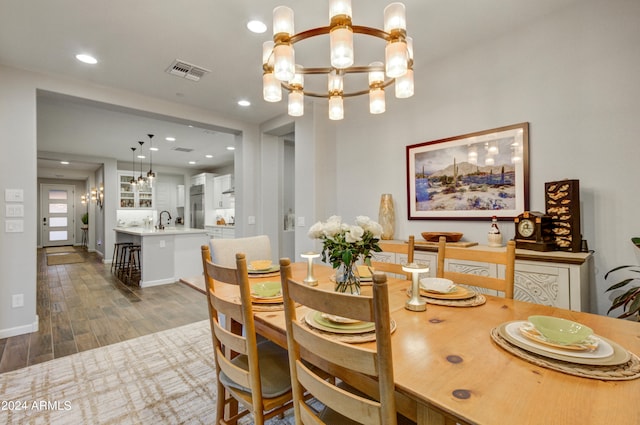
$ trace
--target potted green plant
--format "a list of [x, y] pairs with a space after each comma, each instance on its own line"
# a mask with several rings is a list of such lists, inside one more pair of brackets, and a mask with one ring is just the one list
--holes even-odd
[[[630, 284], [633, 285], [623, 293], [615, 298], [612, 302], [612, 304], [607, 313], [620, 307], [625, 311], [617, 317], [622, 318], [626, 318], [633, 317], [640, 322], [640, 286], [633, 286], [634, 283], [640, 283], [640, 266], [629, 265], [625, 265], [616, 267], [605, 274], [605, 281], [613, 273], [623, 270], [629, 273], [624, 275], [624, 278], [608, 288], [605, 292], [620, 289]], [[640, 249], [640, 238], [634, 237], [631, 241]]]
[[81, 220], [84, 225], [88, 225], [88, 220], [89, 218], [88, 213], [84, 213], [81, 218]]

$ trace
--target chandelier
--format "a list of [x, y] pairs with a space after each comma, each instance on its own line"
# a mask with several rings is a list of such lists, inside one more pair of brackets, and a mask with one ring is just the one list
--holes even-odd
[[[329, 26], [314, 28], [295, 34], [294, 27], [293, 10], [285, 6], [276, 7], [273, 11], [273, 41], [268, 41], [263, 44], [263, 96], [265, 101], [278, 103], [282, 98], [282, 88], [288, 91], [288, 114], [292, 116], [302, 116], [304, 112], [304, 96], [328, 99], [330, 120], [339, 120], [344, 118], [343, 98], [369, 94], [369, 109], [373, 115], [385, 112], [385, 88], [395, 83], [395, 98], [408, 98], [414, 94], [413, 71], [413, 52], [412, 39], [406, 35], [406, 16], [404, 3], [391, 3], [384, 10], [384, 30], [352, 24], [351, 0], [329, 0], [329, 10], [330, 22]], [[329, 33], [330, 45], [330, 66], [307, 68], [295, 63], [294, 44], [306, 39]], [[366, 66], [354, 66], [353, 33], [379, 38], [386, 40], [385, 53], [385, 62], [373, 62]], [[344, 92], [344, 76], [351, 73], [368, 73], [368, 85], [366, 89]], [[327, 91], [322, 93], [307, 91], [304, 86], [304, 75], [323, 74], [327, 76]]]

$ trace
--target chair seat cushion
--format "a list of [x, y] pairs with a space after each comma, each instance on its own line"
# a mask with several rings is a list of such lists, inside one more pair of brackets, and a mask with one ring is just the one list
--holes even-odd
[[[265, 341], [258, 344], [258, 354], [261, 379], [262, 393], [264, 398], [273, 398], [284, 394], [291, 390], [291, 382], [288, 358], [288, 352], [284, 349], [270, 341]], [[229, 379], [222, 371], [220, 374], [220, 381], [226, 386], [234, 388], [251, 393], [251, 389], [242, 386]], [[248, 359], [246, 355], [241, 355], [234, 358], [231, 362], [244, 370], [248, 370]]]

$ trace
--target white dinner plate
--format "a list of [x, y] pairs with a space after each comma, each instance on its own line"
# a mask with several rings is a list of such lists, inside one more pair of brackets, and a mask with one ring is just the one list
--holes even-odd
[[[519, 327], [524, 323], [529, 323], [525, 321], [516, 321], [501, 324], [497, 329], [499, 335], [505, 339], [511, 344], [522, 349], [541, 356], [572, 363], [588, 365], [610, 366], [623, 364], [628, 362], [631, 358], [630, 352], [615, 342], [600, 336], [596, 336], [599, 338], [599, 345], [606, 343], [611, 346], [613, 350], [613, 354], [607, 357], [602, 358], [586, 357], [579, 357], [567, 355], [567, 353], [558, 353], [550, 351], [550, 347], [537, 348], [532, 341], [526, 341], [522, 335], [518, 336], [519, 332]], [[511, 331], [506, 331], [508, 326]]]

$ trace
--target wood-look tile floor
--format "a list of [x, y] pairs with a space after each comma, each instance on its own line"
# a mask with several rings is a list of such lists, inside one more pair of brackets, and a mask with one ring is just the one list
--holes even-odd
[[84, 256], [86, 261], [82, 263], [48, 266], [44, 249], [38, 249], [37, 260], [37, 311], [39, 322], [39, 332], [0, 339], [0, 373], [21, 368], [53, 359], [199, 321], [208, 318], [208, 310], [206, 300], [203, 294], [179, 282], [147, 288], [134, 287], [123, 284], [110, 271], [110, 264], [103, 264], [97, 255], [76, 247], [75, 251]]

